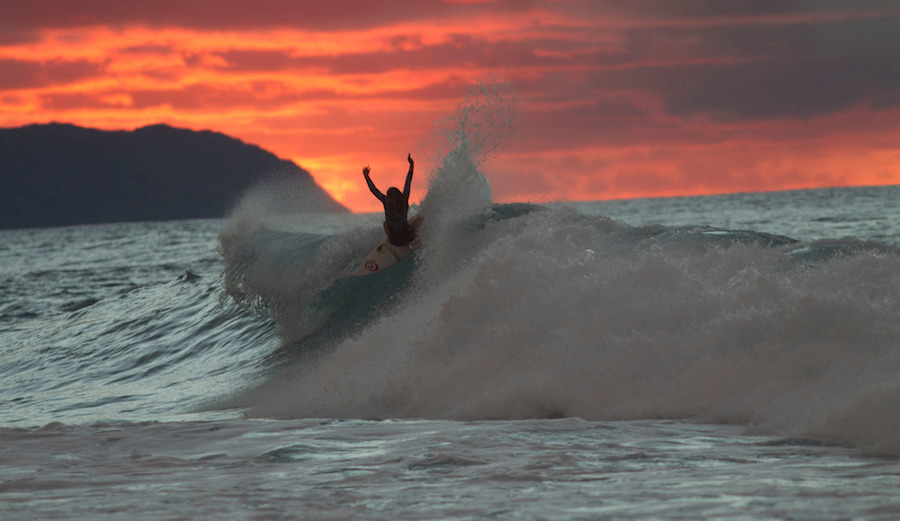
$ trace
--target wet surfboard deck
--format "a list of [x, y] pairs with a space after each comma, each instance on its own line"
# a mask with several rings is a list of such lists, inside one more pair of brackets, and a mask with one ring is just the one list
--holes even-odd
[[[406, 257], [418, 246], [419, 242], [418, 238], [408, 245], [400, 246], [393, 245], [386, 239], [378, 244], [365, 258], [353, 273], [354, 276], [370, 275], [382, 271], [387, 268], [396, 264]], [[421, 225], [423, 219], [420, 215], [416, 215], [409, 219], [410, 224], [417, 228]]]

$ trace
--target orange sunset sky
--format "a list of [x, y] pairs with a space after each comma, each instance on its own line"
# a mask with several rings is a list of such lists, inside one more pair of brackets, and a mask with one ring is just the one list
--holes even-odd
[[408, 151], [418, 159], [413, 201], [422, 197], [431, 165], [421, 143], [433, 133], [433, 122], [451, 115], [472, 85], [490, 78], [511, 85], [517, 99], [518, 128], [499, 156], [484, 166], [496, 202], [581, 200], [773, 190], [833, 186], [900, 184], [900, 5], [897, 1], [839, 0], [628, 0], [479, 1], [375, 0], [5, 0], [0, 3], [0, 127], [56, 121], [104, 129], [132, 129], [154, 123], [219, 131], [262, 147], [311, 171], [317, 182], [348, 207], [362, 212], [381, 208], [364, 184], [360, 167], [371, 164], [373, 180], [381, 187], [402, 184]]

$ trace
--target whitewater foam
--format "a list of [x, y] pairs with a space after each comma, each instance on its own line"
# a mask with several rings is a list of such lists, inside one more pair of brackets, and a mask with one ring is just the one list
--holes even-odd
[[894, 382], [900, 368], [900, 258], [890, 245], [851, 239], [806, 242], [759, 231], [741, 231], [699, 226], [631, 225], [601, 216], [591, 216], [565, 205], [490, 204], [490, 186], [482, 173], [481, 138], [470, 139], [461, 131], [435, 171], [419, 210], [425, 217], [423, 245], [410, 260], [376, 277], [349, 278], [353, 265], [381, 235], [377, 225], [326, 237], [301, 236], [258, 228], [224, 237], [238, 263], [225, 254], [232, 295], [257, 298], [271, 308], [283, 339], [299, 352], [316, 351], [315, 358], [301, 357], [255, 391], [230, 403], [247, 407], [249, 416], [284, 418], [317, 417], [407, 417], [465, 419], [513, 419], [569, 416], [597, 420], [686, 419], [740, 424], [764, 433], [856, 444], [878, 451], [900, 452], [894, 436], [900, 392]]
[[277, 379], [251, 399], [252, 415], [268, 417], [418, 417], [472, 419], [576, 416], [591, 419], [688, 418], [752, 425], [764, 432], [854, 442], [858, 433], [877, 450], [892, 450], [892, 430], [875, 439], [858, 416], [867, 405], [873, 418], [893, 417], [898, 363], [900, 266], [896, 255], [859, 246], [857, 252], [814, 263], [791, 260], [794, 242], [786, 239], [773, 246], [771, 236], [700, 229], [636, 228], [607, 219], [583, 216], [569, 209], [542, 208], [499, 220], [488, 215], [480, 225], [463, 222], [440, 243], [421, 249], [413, 277], [394, 280], [405, 287], [392, 312], [373, 315], [360, 333], [338, 339], [335, 348], [314, 364], [291, 368], [289, 378]]

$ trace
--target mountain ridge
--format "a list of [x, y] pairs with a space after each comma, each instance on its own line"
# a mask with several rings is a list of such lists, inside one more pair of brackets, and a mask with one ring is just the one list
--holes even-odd
[[223, 217], [246, 191], [268, 180], [291, 180], [303, 195], [299, 211], [349, 212], [314, 182], [310, 173], [289, 160], [281, 159], [260, 147], [219, 132], [208, 130], [196, 131], [158, 123], [131, 130], [102, 130], [65, 123], [47, 123], [0, 129], [0, 229], [43, 227], [114, 222], [152, 221]]

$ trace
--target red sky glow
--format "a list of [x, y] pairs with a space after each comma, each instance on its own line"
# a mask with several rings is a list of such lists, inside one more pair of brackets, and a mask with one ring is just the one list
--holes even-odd
[[0, 4], [0, 127], [57, 121], [104, 129], [132, 129], [153, 123], [219, 131], [262, 147], [309, 170], [321, 186], [354, 211], [376, 211], [381, 205], [368, 192], [360, 171], [367, 163], [378, 186], [402, 184], [407, 151], [419, 158], [413, 200], [423, 196], [431, 159], [422, 144], [434, 133], [434, 122], [452, 115], [472, 85], [487, 81], [506, 82], [516, 95], [517, 129], [498, 157], [484, 166], [496, 201], [552, 201], [688, 195], [837, 186], [900, 184], [900, 9], [893, 0], [800, 0], [796, 2], [669, 0], [478, 0], [412, 1], [332, 0], [328, 2], [207, 0], [82, 0], [14, 0]]

